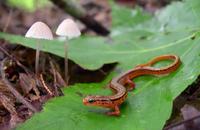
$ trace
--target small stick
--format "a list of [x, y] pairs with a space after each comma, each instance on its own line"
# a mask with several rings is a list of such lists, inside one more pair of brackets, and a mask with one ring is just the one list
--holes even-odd
[[193, 117], [189, 119], [178, 122], [168, 126], [164, 127], [164, 129], [162, 130], [168, 130], [172, 128], [176, 127], [182, 124], [184, 124], [193, 120], [200, 118], [200, 114], [198, 115]]
[[40, 79], [42, 83], [42, 84], [46, 90], [50, 95], [51, 96], [53, 96], [53, 94], [49, 89], [45, 83], [43, 77], [41, 73], [40, 75]]
[[30, 73], [32, 74], [31, 71], [30, 71], [22, 64], [13, 56], [8, 53], [4, 48], [0, 46], [0, 50], [10, 58], [17, 63], [18, 66], [24, 69], [24, 70], [27, 74]]
[[19, 92], [15, 90], [11, 83], [6, 79], [5, 73], [3, 67], [4, 67], [4, 63], [6, 59], [6, 57], [1, 63], [0, 68], [2, 80], [7, 86], [8, 88], [11, 92], [19, 101], [25, 105], [33, 112], [34, 112], [34, 113], [38, 111], [35, 107], [24, 99]]
[[54, 86], [53, 84], [55, 91], [55, 95], [58, 96], [58, 89], [56, 83], [57, 83], [57, 79], [56, 72], [53, 62], [52, 63], [50, 56], [49, 58], [50, 64], [54, 78]]

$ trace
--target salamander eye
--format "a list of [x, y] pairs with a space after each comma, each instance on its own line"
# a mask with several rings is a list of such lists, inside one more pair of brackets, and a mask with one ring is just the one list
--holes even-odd
[[89, 103], [92, 103], [96, 100], [91, 99], [88, 100]]

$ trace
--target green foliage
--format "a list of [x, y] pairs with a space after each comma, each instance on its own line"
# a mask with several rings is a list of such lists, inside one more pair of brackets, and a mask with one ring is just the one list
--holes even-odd
[[[200, 36], [199, 32], [200, 22], [200, 17], [199, 13], [200, 9], [200, 0], [189, 0], [187, 1], [174, 3], [156, 14], [153, 18], [145, 14], [143, 15], [140, 10], [130, 10], [119, 7], [115, 5], [113, 8], [113, 25], [111, 37], [110, 39], [99, 37], [89, 37], [87, 36], [71, 41], [69, 47], [69, 58], [84, 68], [93, 70], [98, 68], [105, 64], [116, 62], [119, 63], [118, 68], [124, 71], [133, 67], [138, 64], [144, 63], [156, 56], [164, 54], [175, 54], [180, 56], [182, 63], [181, 67], [175, 72], [167, 76], [162, 77], [144, 76], [134, 79], [137, 88], [132, 92], [130, 92], [126, 101], [121, 107], [121, 117], [111, 117], [103, 114], [106, 110], [102, 108], [90, 107], [84, 106], [82, 103], [82, 98], [79, 93], [84, 95], [91, 94], [110, 94], [109, 89], [102, 89], [117, 72], [113, 72], [110, 76], [107, 77], [107, 80], [101, 83], [79, 84], [64, 89], [65, 96], [54, 99], [46, 103], [42, 112], [35, 115], [24, 124], [18, 127], [19, 130], [43, 130], [52, 130], [56, 129], [69, 130], [75, 129], [80, 130], [161, 130], [165, 122], [169, 117], [171, 113], [173, 99], [177, 96], [190, 84], [195, 80], [200, 73], [199, 65], [200, 67]], [[48, 52], [64, 57], [63, 47], [64, 43], [56, 41], [40, 41], [44, 44], [42, 50]], [[25, 38], [1, 33], [0, 37], [12, 42], [18, 43], [35, 49], [35, 40]], [[157, 66], [164, 66], [166, 63], [161, 63]], [[121, 18], [122, 14], [125, 18]], [[124, 13], [120, 10], [125, 10]]]
[[35, 11], [37, 4], [39, 8], [42, 4], [42, 6], [46, 4], [47, 4], [48, 0], [8, 0], [8, 3], [13, 6], [16, 7], [30, 11], [34, 11], [34, 9]]

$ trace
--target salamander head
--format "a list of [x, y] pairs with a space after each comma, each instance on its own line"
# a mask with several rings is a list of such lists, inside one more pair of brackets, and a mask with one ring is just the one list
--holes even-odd
[[93, 96], [88, 96], [83, 99], [83, 104], [86, 105], [93, 105], [91, 104], [95, 103], [95, 98], [94, 100]]
[[106, 99], [103, 98], [105, 97], [99, 96], [88, 96], [83, 99], [83, 104], [89, 106], [108, 106], [105, 104], [109, 104], [109, 102], [111, 102]]
[[96, 96], [88, 96], [83, 99], [83, 104], [85, 105], [87, 105], [91, 106], [96, 105]]

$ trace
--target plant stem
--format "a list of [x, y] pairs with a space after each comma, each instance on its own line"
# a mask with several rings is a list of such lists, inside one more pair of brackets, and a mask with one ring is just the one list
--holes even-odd
[[68, 42], [67, 44], [68, 40], [67, 38], [64, 45], [65, 47], [64, 46], [65, 56], [65, 80], [67, 87], [68, 85]]
[[39, 58], [41, 46], [40, 45], [39, 40], [37, 40], [37, 45], [35, 46], [37, 46], [36, 50], [36, 54], [35, 65], [35, 72], [38, 77], [39, 69]]

